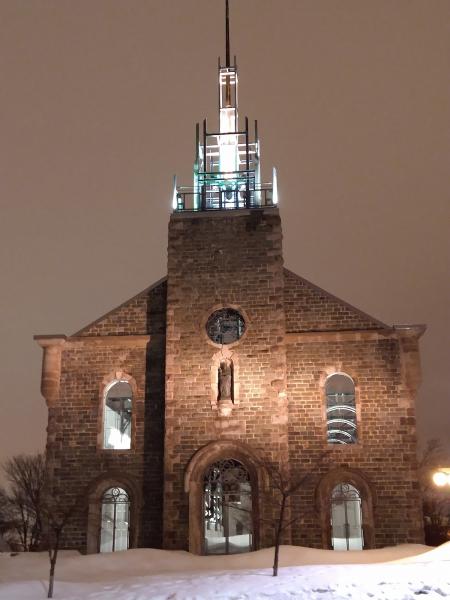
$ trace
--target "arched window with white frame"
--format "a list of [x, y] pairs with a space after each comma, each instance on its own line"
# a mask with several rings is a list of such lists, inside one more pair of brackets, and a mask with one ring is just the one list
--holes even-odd
[[355, 386], [351, 377], [343, 373], [335, 373], [327, 378], [325, 385], [326, 404], [327, 436], [328, 443], [333, 444], [353, 444], [357, 442], [357, 425], [355, 395]]
[[105, 449], [120, 450], [126, 450], [131, 448], [132, 420], [132, 390], [130, 385], [127, 381], [121, 380], [112, 381], [105, 391], [103, 417], [103, 446]]

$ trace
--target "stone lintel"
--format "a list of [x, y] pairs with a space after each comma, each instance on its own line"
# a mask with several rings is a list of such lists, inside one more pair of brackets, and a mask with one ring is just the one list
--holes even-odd
[[291, 332], [285, 333], [285, 341], [289, 344], [299, 342], [303, 343], [331, 341], [354, 341], [384, 339], [399, 339], [407, 337], [419, 339], [426, 329], [426, 325], [402, 325], [381, 329], [357, 329], [351, 330]]
[[424, 324], [416, 324], [412, 325], [394, 325], [393, 328], [397, 333], [401, 337], [415, 337], [418, 339], [425, 333], [427, 326]]
[[38, 344], [41, 348], [46, 348], [50, 346], [62, 346], [67, 341], [67, 336], [62, 334], [54, 334], [52, 335], [34, 335], [33, 338]]

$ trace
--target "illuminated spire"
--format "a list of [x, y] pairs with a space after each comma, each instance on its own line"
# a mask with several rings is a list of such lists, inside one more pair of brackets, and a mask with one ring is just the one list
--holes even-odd
[[230, 46], [229, 25], [229, 2], [230, 1], [226, 0], [226, 22], [225, 26], [226, 48], [226, 67], [230, 67]]
[[192, 188], [176, 187], [173, 202], [174, 210], [202, 210], [249, 209], [264, 206], [274, 206], [271, 184], [261, 184], [260, 175], [260, 146], [257, 131], [257, 124], [255, 120], [254, 137], [251, 142], [248, 118], [245, 116], [244, 127], [239, 127], [238, 104], [238, 76], [236, 60], [231, 65], [230, 52], [230, 27], [229, 0], [225, 0], [225, 65], [218, 61], [219, 121], [217, 130], [209, 131], [204, 118], [202, 133], [197, 123], [196, 130], [196, 152], [194, 166], [194, 179]]

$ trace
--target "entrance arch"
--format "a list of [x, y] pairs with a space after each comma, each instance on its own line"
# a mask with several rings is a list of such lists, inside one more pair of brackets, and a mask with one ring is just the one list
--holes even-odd
[[362, 516], [361, 495], [358, 489], [349, 483], [338, 483], [331, 492], [331, 545], [334, 550], [362, 550], [364, 546], [364, 540], [362, 526]]
[[98, 477], [92, 481], [87, 490], [88, 499], [87, 542], [86, 550], [88, 554], [100, 552], [105, 552], [136, 547], [139, 533], [139, 518], [141, 503], [141, 497], [137, 483], [131, 478], [118, 471], [110, 471]]
[[[323, 547], [330, 549], [357, 549], [357, 547], [366, 549], [374, 547], [374, 519], [373, 512], [376, 499], [373, 487], [362, 473], [354, 469], [340, 467], [331, 471], [322, 478], [316, 489], [316, 509], [319, 514], [321, 523]], [[349, 548], [347, 548], [347, 538], [357, 538], [348, 542]], [[358, 528], [360, 532], [358, 537], [357, 532]]]
[[252, 489], [249, 472], [242, 463], [234, 459], [224, 459], [211, 464], [205, 473], [203, 491], [204, 521], [204, 554], [232, 554], [251, 551], [253, 547], [253, 528]]
[[248, 445], [235, 441], [223, 440], [209, 443], [195, 453], [188, 464], [185, 476], [185, 490], [189, 495], [189, 551], [198, 554], [214, 553], [219, 554], [242, 552], [257, 549], [259, 541], [259, 490], [266, 484], [260, 458]]

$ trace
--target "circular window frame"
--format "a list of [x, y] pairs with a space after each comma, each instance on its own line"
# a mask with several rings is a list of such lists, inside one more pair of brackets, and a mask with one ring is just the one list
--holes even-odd
[[[203, 337], [210, 345], [218, 349], [227, 348], [233, 348], [242, 342], [247, 335], [250, 325], [250, 321], [246, 312], [240, 306], [233, 304], [219, 304], [214, 306], [205, 312], [200, 324], [200, 330]], [[244, 321], [245, 326], [244, 331], [240, 338], [228, 344], [221, 344], [214, 341], [210, 338], [206, 327], [209, 319], [214, 313], [226, 309], [230, 309], [235, 311], [240, 314]]]

